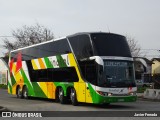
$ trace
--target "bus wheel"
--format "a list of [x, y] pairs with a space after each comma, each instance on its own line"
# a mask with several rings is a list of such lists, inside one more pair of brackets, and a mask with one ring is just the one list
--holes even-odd
[[17, 98], [21, 98], [22, 99], [23, 98], [22, 93], [20, 87], [18, 87], [17, 90]]
[[58, 95], [60, 103], [62, 104], [66, 103], [66, 98], [65, 100], [64, 92], [62, 88], [59, 88]]
[[28, 99], [28, 90], [26, 86], [24, 86], [23, 91], [23, 97], [26, 99]]
[[78, 103], [75, 89], [73, 88], [71, 89], [70, 98], [72, 105], [76, 106], [77, 104], [78, 106]]

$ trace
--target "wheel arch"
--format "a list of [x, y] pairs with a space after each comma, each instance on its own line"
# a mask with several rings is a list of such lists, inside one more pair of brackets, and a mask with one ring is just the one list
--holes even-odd
[[57, 94], [58, 93], [58, 89], [61, 88], [62, 88], [64, 92], [64, 96], [68, 97], [68, 96], [72, 87], [73, 88], [75, 89], [74, 86], [70, 85], [68, 86], [62, 85], [58, 85], [60, 86], [57, 86], [55, 91], [57, 91], [55, 93]]

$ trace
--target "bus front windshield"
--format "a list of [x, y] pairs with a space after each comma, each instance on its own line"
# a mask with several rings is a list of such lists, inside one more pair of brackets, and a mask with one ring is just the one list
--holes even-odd
[[136, 85], [135, 86], [134, 75], [133, 66], [133, 62], [125, 61], [111, 61], [105, 60], [104, 63], [104, 68], [103, 72], [99, 75], [98, 85], [101, 87], [135, 87]]

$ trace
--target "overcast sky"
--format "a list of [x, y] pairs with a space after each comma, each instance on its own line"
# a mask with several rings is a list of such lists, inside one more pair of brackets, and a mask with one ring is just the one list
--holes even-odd
[[[54, 32], [55, 37], [60, 37], [79, 32], [94, 31], [99, 31], [116, 33], [124, 35], [128, 35], [136, 39], [143, 49], [160, 49], [160, 0], [0, 0], [0, 36], [8, 36], [12, 35], [12, 31], [25, 25], [33, 25], [38, 22], [38, 23], [47, 27]], [[1, 47], [0, 56], [2, 56], [2, 49]], [[159, 53], [153, 50], [156, 54], [160, 54], [160, 51]], [[0, 37], [0, 40], [2, 40], [2, 37]], [[4, 44], [1, 41], [0, 44]]]

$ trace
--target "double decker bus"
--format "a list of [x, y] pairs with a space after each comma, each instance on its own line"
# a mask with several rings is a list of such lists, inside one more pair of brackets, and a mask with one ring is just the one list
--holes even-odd
[[133, 60], [128, 44], [124, 36], [112, 33], [98, 32], [87, 32], [83, 33], [79, 33], [57, 39], [26, 47], [11, 51], [10, 55], [9, 64], [10, 69], [8, 79], [8, 92], [15, 95], [19, 98], [38, 97], [42, 98], [55, 99], [63, 104], [69, 101], [74, 105], [76, 105], [80, 102], [99, 104], [107, 104], [117, 102], [134, 102], [137, 98], [136, 94], [137, 88], [136, 88], [134, 71]]

